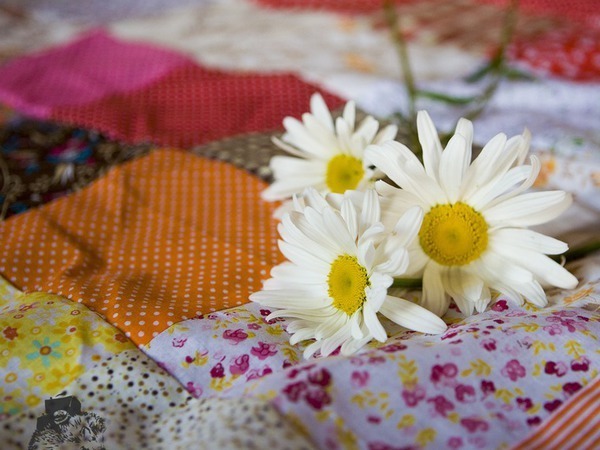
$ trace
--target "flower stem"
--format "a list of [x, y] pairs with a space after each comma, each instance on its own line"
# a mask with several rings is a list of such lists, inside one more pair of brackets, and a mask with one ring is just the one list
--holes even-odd
[[478, 117], [485, 109], [487, 105], [495, 93], [501, 81], [506, 74], [506, 52], [515, 32], [519, 4], [519, 0], [512, 0], [506, 13], [502, 29], [500, 44], [495, 54], [487, 66], [483, 69], [477, 72], [476, 75], [471, 77], [471, 81], [475, 81], [480, 78], [484, 77], [488, 73], [492, 75], [492, 80], [482, 93], [473, 100], [475, 107], [470, 111], [464, 114], [464, 118], [472, 121]]
[[596, 251], [600, 250], [600, 240], [595, 240], [577, 247], [570, 249], [566, 252], [560, 255], [558, 255], [552, 259], [560, 260], [564, 257], [567, 262], [571, 262], [582, 258]]
[[413, 119], [416, 115], [416, 103], [417, 91], [408, 53], [407, 44], [406, 40], [404, 36], [394, 2], [391, 0], [384, 0], [384, 12], [386, 21], [391, 33], [392, 41], [398, 54], [408, 99], [408, 113], [407, 115], [409, 120]]
[[391, 287], [394, 288], [421, 288], [422, 286], [422, 279], [420, 278], [395, 278], [393, 283]]

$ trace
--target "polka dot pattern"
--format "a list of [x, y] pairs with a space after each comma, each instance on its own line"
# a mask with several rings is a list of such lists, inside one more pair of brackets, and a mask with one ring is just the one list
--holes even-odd
[[84, 104], [116, 93], [138, 89], [159, 79], [177, 67], [187, 63], [187, 58], [183, 55], [144, 44], [124, 43], [114, 39], [103, 30], [91, 33], [72, 43], [39, 53], [18, 58], [0, 69], [0, 99], [28, 114], [42, 118], [48, 118], [53, 108], [73, 104]]
[[[74, 396], [81, 405], [81, 410], [68, 425], [60, 424], [58, 437], [53, 432], [36, 431], [36, 418], [46, 413], [42, 404], [0, 423], [0, 435], [3, 439], [3, 449], [44, 448], [43, 444], [55, 437], [57, 442], [77, 442], [87, 448], [110, 448], [161, 449], [210, 449], [217, 448], [236, 449], [311, 450], [315, 447], [277, 412], [273, 406], [261, 400], [248, 398], [228, 399], [195, 399], [153, 361], [136, 348], [106, 359], [53, 398]], [[84, 430], [78, 421], [93, 425]]]
[[247, 303], [250, 294], [260, 288], [271, 267], [282, 261], [277, 245], [276, 221], [272, 217], [275, 205], [260, 201], [260, 192], [266, 187], [265, 183], [230, 165], [174, 150], [157, 150], [152, 154], [113, 169], [104, 177], [80, 192], [14, 217], [0, 224], [0, 237], [4, 251], [0, 259], [0, 272], [22, 290], [52, 292], [83, 303], [120, 329], [140, 346], [174, 323], [207, 313]]
[[[79, 105], [65, 105], [53, 109], [52, 118], [59, 121], [100, 130], [109, 136], [129, 142], [151, 142], [165, 146], [190, 147], [238, 134], [279, 129], [284, 116], [299, 116], [306, 111], [311, 95], [319, 89], [290, 74], [269, 75], [253, 73], [234, 73], [205, 68], [191, 62], [173, 70], [166, 76], [143, 88], [109, 96], [97, 101]], [[341, 106], [344, 102], [336, 96], [323, 92], [323, 96], [330, 108]]]

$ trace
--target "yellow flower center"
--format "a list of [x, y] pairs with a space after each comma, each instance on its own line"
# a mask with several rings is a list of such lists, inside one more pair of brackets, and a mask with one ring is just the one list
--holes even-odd
[[358, 263], [356, 257], [345, 254], [340, 256], [332, 263], [328, 278], [328, 294], [333, 300], [332, 304], [339, 310], [344, 312], [350, 316], [360, 309], [366, 299], [366, 295], [365, 290], [370, 284], [367, 271], [363, 266]]
[[420, 244], [423, 250], [431, 259], [445, 266], [458, 266], [467, 264], [477, 259], [487, 247], [488, 241], [488, 226], [482, 215], [470, 206], [461, 202], [453, 204], [436, 205], [424, 217], [419, 234]]
[[347, 190], [355, 189], [364, 176], [364, 170], [362, 161], [355, 157], [343, 154], [339, 154], [330, 160], [327, 167], [326, 179], [326, 183], [331, 192], [338, 193], [343, 193]]

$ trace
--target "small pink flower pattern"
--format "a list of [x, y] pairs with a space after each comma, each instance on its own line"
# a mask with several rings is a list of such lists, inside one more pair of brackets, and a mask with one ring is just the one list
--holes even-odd
[[252, 355], [257, 356], [261, 361], [277, 354], [276, 346], [274, 344], [270, 344], [263, 342], [258, 342], [258, 346], [252, 347], [251, 351]]
[[[466, 321], [458, 320], [441, 336], [426, 336], [415, 333], [398, 333], [383, 344], [373, 342], [360, 353], [347, 357], [340, 355], [304, 361], [301, 354], [308, 342], [290, 346], [285, 319], [266, 323], [265, 318], [270, 312], [253, 304], [187, 321], [180, 330], [177, 325], [155, 338], [145, 351], [158, 360], [196, 397], [218, 396], [230, 399], [246, 395], [269, 398], [284, 417], [289, 413], [308, 430], [319, 448], [342, 448], [339, 436], [354, 436], [364, 449], [486, 449], [501, 446], [509, 448], [549, 417], [587, 384], [600, 367], [598, 355], [588, 350], [598, 348], [594, 336], [600, 334], [599, 317], [584, 309], [557, 311], [550, 307], [532, 312], [500, 298], [489, 310]], [[567, 350], [570, 341], [578, 342], [577, 352]], [[414, 444], [417, 437], [430, 436], [420, 445]], [[428, 430], [446, 430], [436, 434]], [[460, 317], [453, 309], [449, 314]]]
[[525, 367], [520, 364], [518, 360], [514, 359], [511, 359], [502, 370], [501, 372], [503, 376], [510, 378], [511, 381], [516, 381], [520, 378], [525, 377], [526, 373]]

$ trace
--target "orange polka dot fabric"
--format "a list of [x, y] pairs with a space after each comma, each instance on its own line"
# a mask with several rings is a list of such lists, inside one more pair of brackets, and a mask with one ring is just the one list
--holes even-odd
[[126, 333], [138, 345], [146, 344], [156, 335], [178, 321], [245, 303], [252, 292], [259, 290], [271, 267], [282, 261], [277, 243], [276, 221], [272, 217], [275, 205], [261, 201], [260, 193], [266, 186], [264, 182], [228, 164], [198, 157], [182, 151], [163, 149], [114, 169], [84, 190], [0, 223], [0, 241], [4, 251], [0, 259], [0, 273], [25, 292], [42, 291], [55, 293], [84, 304]]

